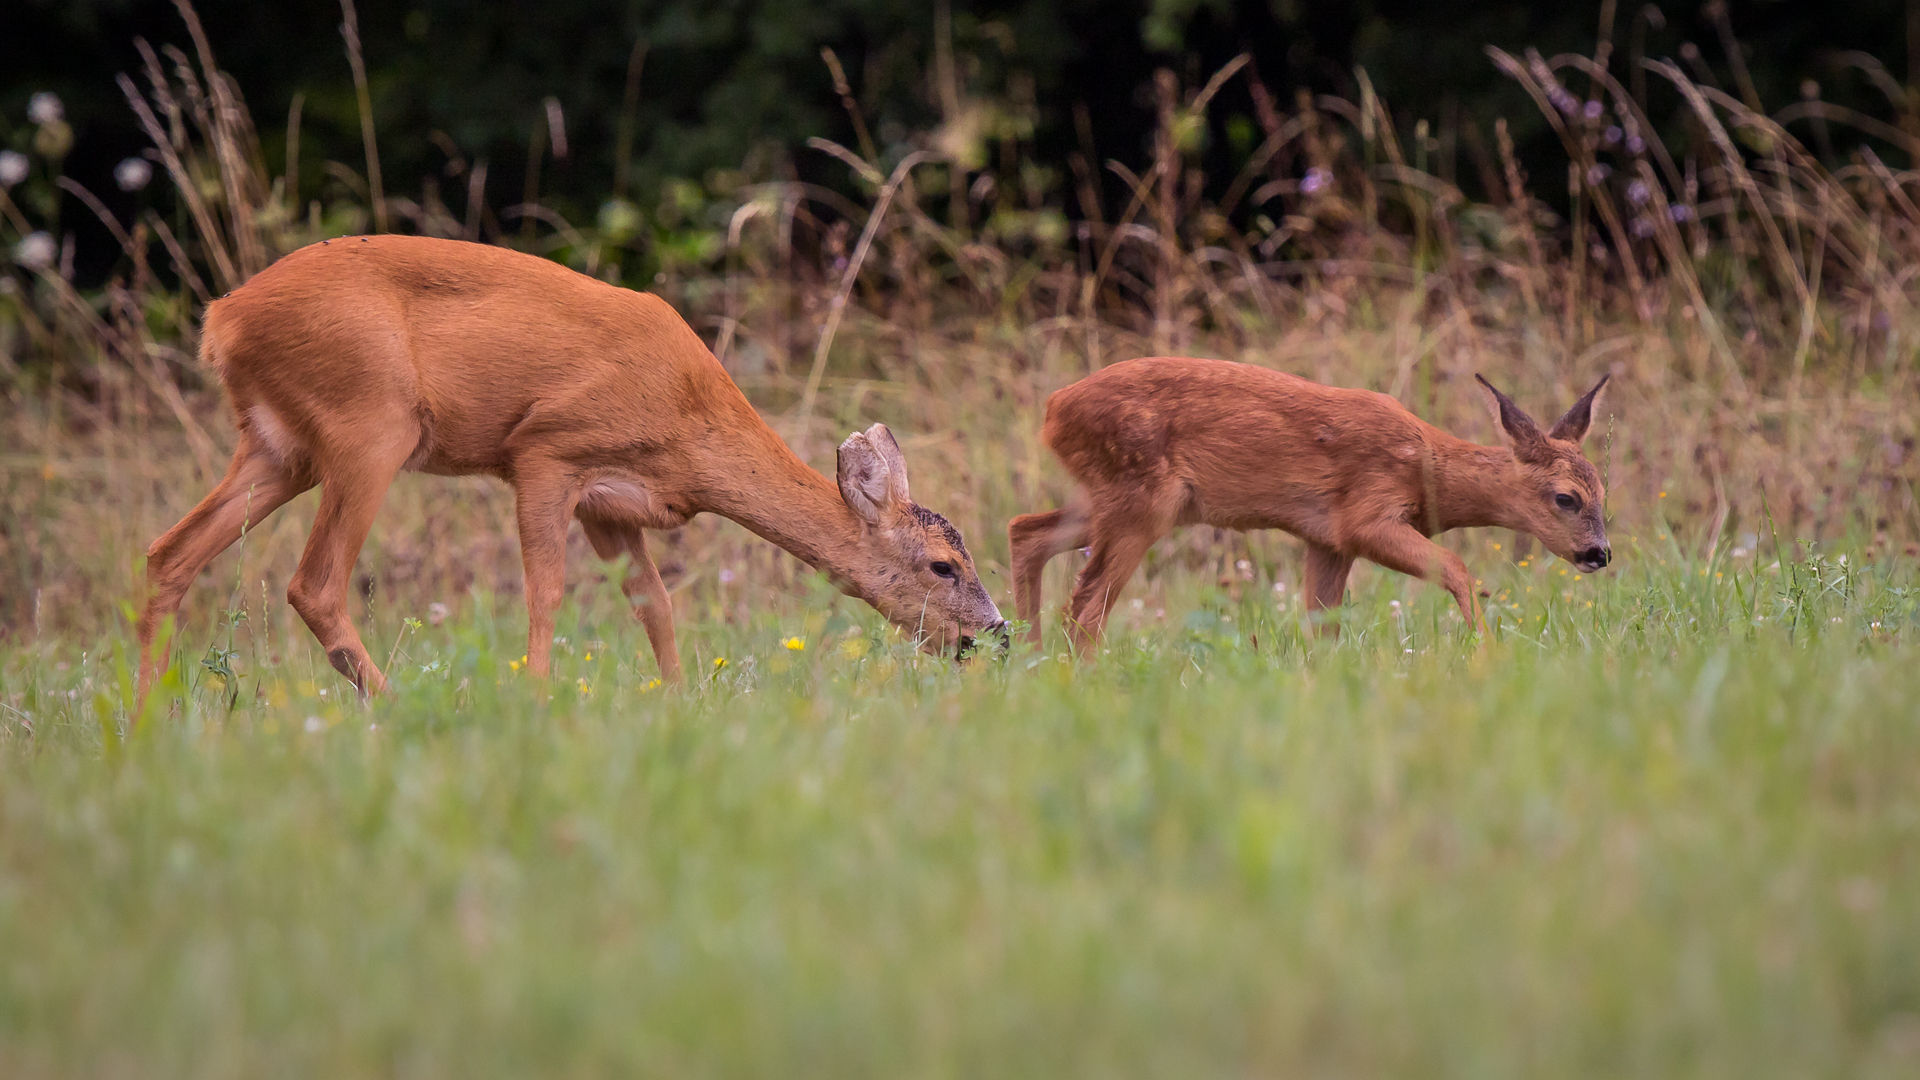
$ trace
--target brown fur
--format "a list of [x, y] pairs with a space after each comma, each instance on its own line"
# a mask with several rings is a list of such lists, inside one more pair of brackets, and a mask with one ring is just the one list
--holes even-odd
[[[1001, 621], [956, 530], [909, 497], [904, 458], [884, 425], [851, 436], [840, 448], [840, 488], [803, 463], [764, 422], [694, 332], [662, 299], [608, 285], [539, 258], [491, 246], [415, 237], [383, 236], [333, 240], [295, 251], [207, 310], [202, 358], [221, 373], [239, 420], [240, 445], [221, 485], [148, 550], [149, 599], [139, 622], [142, 699], [164, 659], [150, 656], [156, 630], [203, 568], [246, 528], [315, 484], [324, 490], [313, 530], [287, 596], [337, 668], [365, 692], [386, 684], [347, 616], [347, 581], [385, 490], [399, 471], [498, 476], [514, 487], [530, 617], [528, 661], [535, 674], [548, 673], [554, 613], [562, 595], [566, 529], [578, 517], [598, 555], [632, 557], [626, 589], [666, 678], [679, 678], [669, 597], [647, 552], [643, 529], [674, 529], [702, 511], [726, 516], [830, 575], [836, 584], [939, 649]], [[951, 563], [951, 577], [933, 573], [935, 562]]]
[[[1354, 558], [1362, 558], [1444, 586], [1472, 625], [1482, 625], [1472, 578], [1461, 559], [1429, 538], [1453, 528], [1498, 525], [1534, 536], [1561, 558], [1595, 570], [1610, 558], [1601, 511], [1605, 490], [1579, 448], [1605, 377], [1547, 433], [1489, 384], [1485, 385], [1509, 446], [1476, 446], [1427, 424], [1386, 394], [1325, 386], [1258, 366], [1192, 358], [1149, 358], [1117, 363], [1051, 396], [1042, 436], [1082, 488], [1068, 508], [1013, 518], [1009, 527], [1018, 612], [1038, 641], [1041, 573], [1052, 556], [1079, 546], [1093, 549], [1066, 611], [1070, 633], [1078, 647], [1097, 641], [1113, 604], [1150, 546], [1178, 525], [1203, 524], [1238, 530], [1280, 528], [1307, 541], [1306, 590], [1309, 611], [1339, 605]], [[1579, 500], [1577, 511], [1556, 505], [1559, 495]]]

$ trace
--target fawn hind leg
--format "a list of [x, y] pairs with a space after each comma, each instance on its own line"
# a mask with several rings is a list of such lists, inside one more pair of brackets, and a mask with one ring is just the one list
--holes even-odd
[[1095, 498], [1094, 505], [1101, 507], [1091, 524], [1092, 554], [1078, 578], [1068, 609], [1068, 634], [1076, 649], [1087, 655], [1099, 640], [1113, 605], [1152, 545], [1172, 530], [1188, 500], [1184, 486], [1165, 485], [1125, 500]]
[[1008, 523], [1017, 617], [1030, 624], [1026, 639], [1037, 644], [1041, 639], [1040, 614], [1042, 604], [1041, 583], [1046, 564], [1057, 554], [1088, 544], [1085, 512], [1077, 506], [1051, 511], [1017, 516]]
[[166, 656], [153, 657], [154, 639], [162, 622], [177, 611], [184, 594], [209, 563], [243, 534], [313, 484], [299, 468], [287, 468], [245, 432], [225, 477], [196, 507], [148, 548], [146, 572], [148, 599], [136, 625], [140, 654], [137, 696], [142, 706], [154, 681], [166, 667]]
[[596, 553], [605, 559], [613, 560], [623, 551], [630, 555], [628, 571], [621, 586], [646, 632], [664, 681], [677, 684], [683, 680], [677, 649], [670, 596], [647, 549], [645, 535], [641, 527], [589, 517], [581, 517], [583, 528]]
[[1070, 604], [1067, 622], [1070, 638], [1077, 650], [1087, 653], [1098, 643], [1112, 608], [1148, 550], [1165, 533], [1136, 526], [1115, 535], [1096, 535], [1091, 557], [1079, 576]]

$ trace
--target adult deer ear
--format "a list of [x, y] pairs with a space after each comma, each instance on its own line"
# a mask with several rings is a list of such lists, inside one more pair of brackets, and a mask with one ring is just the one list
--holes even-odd
[[1575, 403], [1555, 425], [1549, 433], [1550, 438], [1579, 443], [1585, 438], [1590, 429], [1595, 406], [1601, 400], [1602, 392], [1610, 379], [1610, 374], [1602, 376], [1599, 382]]
[[1545, 449], [1545, 438], [1533, 419], [1481, 375], [1474, 376], [1490, 395], [1490, 405], [1497, 424], [1517, 459], [1524, 461], [1536, 460], [1543, 456]]
[[883, 424], [875, 424], [865, 432], [854, 432], [839, 447], [837, 457], [837, 477], [843, 498], [859, 517], [871, 524], [879, 524], [890, 510], [905, 506], [909, 501], [907, 475], [904, 457], [889, 430]]

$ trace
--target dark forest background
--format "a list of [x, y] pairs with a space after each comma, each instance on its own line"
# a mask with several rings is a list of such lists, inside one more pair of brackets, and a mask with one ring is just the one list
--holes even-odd
[[[472, 161], [490, 161], [489, 205], [520, 202], [532, 151], [545, 159], [535, 185], [539, 202], [566, 218], [589, 219], [616, 189], [652, 208], [676, 180], [712, 187], [786, 175], [845, 187], [848, 169], [804, 144], [813, 135], [855, 146], [858, 137], [820, 51], [835, 50], [884, 158], [943, 121], [938, 5], [927, 0], [428, 0], [365, 3], [358, 12], [387, 191], [405, 194]], [[1285, 106], [1300, 88], [1357, 100], [1362, 69], [1406, 138], [1423, 119], [1435, 135], [1432, 168], [1478, 199], [1485, 172], [1474, 167], [1496, 118], [1506, 118], [1542, 197], [1552, 202], [1566, 157], [1520, 87], [1493, 67], [1483, 49], [1594, 52], [1605, 3], [1472, 0], [956, 0], [950, 12], [954, 83], [1010, 114], [1040, 198], [1080, 217], [1066, 161], [1077, 148], [1094, 160], [1146, 161], [1154, 122], [1151, 79], [1164, 66], [1194, 87], [1239, 52], [1252, 54], [1251, 74]], [[1720, 4], [1611, 5], [1614, 54], [1673, 58], [1697, 78], [1777, 110], [1811, 94], [1895, 123], [1915, 109], [1916, 6], [1902, 0], [1749, 0]], [[0, 18], [0, 148], [30, 141], [27, 102], [38, 91], [58, 93], [76, 137], [63, 171], [124, 213], [148, 195], [115, 190], [112, 168], [147, 145], [113, 77], [141, 69], [134, 39], [192, 48], [172, 0], [3, 0]], [[283, 169], [289, 104], [301, 98], [301, 190], [330, 183], [327, 160], [364, 168], [359, 118], [336, 0], [198, 0], [214, 55], [246, 94], [271, 172]], [[1222, 184], [1259, 141], [1252, 79], [1233, 79], [1209, 112], [1203, 160]], [[63, 227], [80, 232], [78, 278], [98, 280], [116, 253], [89, 214], [62, 213]], [[644, 47], [627, 162], [616, 161], [623, 99], [638, 44]], [[558, 102], [567, 155], [552, 154], [547, 100]], [[1899, 86], [1877, 85], [1859, 53], [1876, 57]], [[1118, 179], [1095, 166], [1103, 184], [1118, 194]], [[1674, 96], [1658, 78], [1646, 93]]]

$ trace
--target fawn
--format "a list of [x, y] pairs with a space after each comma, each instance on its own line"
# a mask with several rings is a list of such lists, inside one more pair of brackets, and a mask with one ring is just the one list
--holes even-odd
[[1237, 530], [1280, 528], [1306, 541], [1306, 603], [1310, 613], [1340, 604], [1356, 557], [1444, 586], [1471, 626], [1483, 627], [1471, 576], [1460, 558], [1430, 538], [1461, 527], [1502, 526], [1531, 536], [1584, 572], [1598, 571], [1612, 560], [1602, 514], [1604, 486], [1581, 450], [1605, 376], [1547, 432], [1482, 377], [1506, 446], [1484, 447], [1455, 437], [1421, 420], [1387, 394], [1324, 385], [1259, 366], [1205, 359], [1154, 357], [1117, 363], [1050, 396], [1042, 437], [1081, 487], [1067, 508], [1015, 517], [1009, 527], [1018, 616], [1030, 623], [1029, 640], [1038, 641], [1041, 574], [1048, 559], [1072, 548], [1092, 548], [1066, 611], [1070, 639], [1081, 650], [1097, 642], [1113, 605], [1150, 546], [1178, 525], [1202, 524]]

